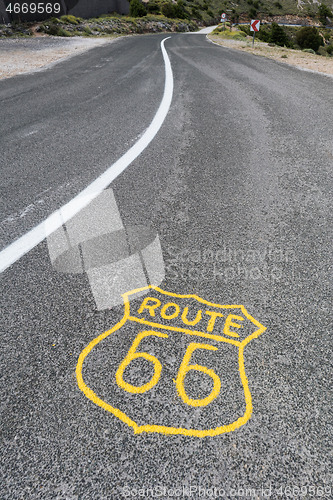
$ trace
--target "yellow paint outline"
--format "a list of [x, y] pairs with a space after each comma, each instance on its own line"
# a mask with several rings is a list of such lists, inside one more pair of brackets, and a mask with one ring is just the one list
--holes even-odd
[[[217, 352], [218, 348], [209, 344], [195, 343], [191, 343], [187, 348], [183, 359], [179, 369], [177, 377], [175, 381], [177, 391], [184, 403], [190, 406], [199, 407], [207, 406], [212, 401], [219, 395], [221, 387], [220, 377], [211, 369], [201, 365], [195, 364], [189, 364], [194, 351], [200, 349], [204, 349]], [[186, 393], [184, 385], [184, 381], [187, 373], [192, 370], [199, 371], [209, 376], [213, 381], [213, 389], [207, 397], [199, 399], [190, 398]]]
[[[193, 294], [184, 295], [164, 291], [158, 287], [150, 285], [148, 286], [139, 288], [123, 294], [124, 302], [124, 315], [121, 321], [116, 324], [113, 328], [103, 333], [90, 342], [80, 354], [76, 368], [76, 374], [78, 386], [88, 399], [105, 410], [111, 413], [132, 428], [135, 434], [154, 432], [169, 435], [181, 435], [204, 438], [209, 436], [211, 437], [234, 431], [245, 424], [250, 418], [252, 414], [252, 399], [245, 370], [244, 361], [244, 347], [253, 339], [258, 337], [267, 329], [251, 316], [242, 305], [220, 305], [209, 302]], [[83, 379], [82, 372], [84, 360], [96, 345], [123, 326], [127, 320], [130, 320], [160, 328], [178, 331], [183, 331], [188, 334], [204, 336], [216, 340], [233, 344], [239, 347], [239, 352], [238, 357], [240, 377], [243, 385], [246, 407], [244, 415], [232, 423], [212, 429], [205, 430], [178, 428], [159, 425], [144, 425], [140, 426], [119, 409], [113, 407], [98, 397], [85, 383]], [[129, 296], [148, 289], [152, 289], [164, 295], [180, 298], [192, 298], [206, 305], [223, 309], [240, 309], [246, 318], [250, 320], [258, 329], [241, 342], [236, 341], [218, 336], [212, 335], [202, 332], [193, 331], [180, 328], [145, 322], [130, 316], [130, 307]]]

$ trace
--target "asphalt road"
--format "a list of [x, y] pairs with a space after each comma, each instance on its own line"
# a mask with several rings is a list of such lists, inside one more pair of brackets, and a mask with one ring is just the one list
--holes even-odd
[[[95, 275], [59, 272], [50, 258], [52, 242], [45, 240], [2, 273], [1, 395], [2, 446], [0, 498], [7, 499], [234, 498], [332, 498], [332, 446], [330, 306], [332, 163], [333, 84], [330, 78], [211, 44], [201, 35], [174, 34], [164, 43], [172, 65], [174, 84], [172, 103], [162, 127], [143, 153], [112, 183], [111, 202], [118, 207], [108, 241], [96, 239], [102, 261], [112, 244], [121, 240], [121, 223], [126, 227], [150, 226], [158, 235], [164, 262], [164, 278], [159, 286], [171, 296], [152, 289], [149, 294], [156, 309], [141, 306], [144, 296], [130, 300], [131, 315], [155, 324], [153, 335], [142, 337], [135, 352], [149, 355], [135, 358], [133, 344], [144, 327], [129, 318], [89, 352], [83, 350], [91, 341], [123, 320], [124, 306], [97, 307], [91, 284]], [[165, 34], [123, 38], [58, 64], [47, 71], [0, 81], [1, 240], [3, 249], [73, 198], [126, 152], [150, 125], [163, 96], [165, 73], [160, 44]], [[257, 332], [260, 324], [267, 329], [245, 347], [242, 369], [240, 342]], [[110, 216], [109, 208], [89, 215], [97, 226]], [[79, 354], [84, 384], [77, 382]], [[226, 326], [227, 313], [242, 316]], [[105, 271], [100, 293], [110, 285]], [[206, 301], [180, 297], [192, 293]], [[203, 316], [198, 325], [194, 325], [199, 308]], [[134, 284], [135, 271], [125, 269]], [[231, 305], [218, 317], [219, 306]], [[236, 306], [243, 305], [252, 321]], [[206, 437], [197, 436], [196, 431], [206, 431]], [[154, 387], [147, 387], [155, 374]]]

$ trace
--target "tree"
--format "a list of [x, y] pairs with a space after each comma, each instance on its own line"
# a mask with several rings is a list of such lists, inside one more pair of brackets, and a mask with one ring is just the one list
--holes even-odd
[[130, 16], [135, 17], [142, 17], [146, 15], [147, 14], [147, 10], [145, 6], [138, 0], [131, 0], [130, 3], [130, 8], [129, 12]]
[[318, 10], [319, 18], [320, 22], [324, 25], [327, 24], [327, 20], [328, 16], [330, 19], [333, 15], [329, 8], [324, 4], [323, 3], [319, 6]]
[[280, 46], [288, 46], [290, 45], [288, 37], [285, 31], [282, 26], [280, 26], [276, 23], [273, 22], [271, 27], [270, 42]]
[[161, 5], [161, 12], [165, 17], [170, 18], [176, 18], [176, 6], [172, 3], [169, 0]]
[[296, 34], [296, 38], [297, 42], [301, 49], [309, 48], [317, 52], [319, 47], [325, 45], [322, 38], [315, 27], [302, 27]]
[[177, 0], [177, 4], [175, 6], [175, 14], [177, 18], [181, 19], [185, 19], [186, 17], [185, 4], [183, 0]]
[[149, 1], [147, 4], [147, 11], [152, 14], [160, 14], [160, 5], [155, 1]]

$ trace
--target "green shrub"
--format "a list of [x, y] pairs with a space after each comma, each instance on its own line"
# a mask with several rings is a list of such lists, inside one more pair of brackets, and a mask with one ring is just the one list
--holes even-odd
[[185, 4], [183, 0], [177, 0], [177, 4], [175, 6], [175, 17], [179, 19], [185, 19], [187, 16], [185, 9]]
[[325, 45], [322, 38], [315, 27], [302, 27], [296, 34], [296, 38], [297, 42], [301, 49], [311, 49], [316, 52], [320, 46]]
[[59, 27], [58, 31], [57, 36], [70, 37], [72, 36], [72, 33], [67, 30], [60, 27]]
[[321, 46], [320, 46], [317, 52], [318, 55], [324, 56], [328, 56], [328, 54], [325, 47]]
[[316, 53], [313, 49], [309, 48], [306, 48], [302, 50], [303, 52], [307, 53], [316, 54]]
[[312, 18], [315, 18], [316, 16], [316, 15], [312, 7], [308, 5], [306, 8], [306, 15]]
[[153, 1], [149, 1], [147, 5], [147, 9], [148, 13], [156, 14], [160, 14], [160, 6], [157, 2]]
[[50, 33], [52, 34], [56, 35], [55, 36], [68, 37], [72, 36], [72, 33], [65, 29], [61, 27], [58, 27], [55, 31], [54, 33]]
[[292, 47], [293, 45], [292, 41], [284, 28], [273, 22], [271, 26], [267, 25], [261, 25], [260, 30], [257, 34], [256, 32], [256, 37], [260, 40], [264, 42], [276, 45], [283, 46]]
[[76, 25], [80, 23], [81, 19], [76, 17], [72, 15], [65, 15], [60, 17], [60, 21], [63, 23]]
[[173, 3], [169, 2], [166, 2], [161, 5], [161, 11], [164, 16], [168, 18], [175, 18], [177, 17], [176, 12], [176, 7]]
[[271, 30], [270, 26], [266, 25], [261, 25], [258, 33], [256, 33], [256, 37], [260, 40], [264, 42], [270, 42], [271, 40]]
[[319, 7], [318, 11], [319, 17], [320, 22], [324, 25], [327, 24], [327, 18], [331, 18], [333, 15], [330, 9], [326, 5], [322, 3]]
[[249, 25], [239, 25], [239, 29], [247, 35], [250, 35], [251, 34], [250, 27]]
[[147, 10], [145, 6], [138, 0], [131, 0], [130, 3], [130, 8], [129, 12], [130, 16], [135, 17], [142, 17], [146, 15], [147, 14]]
[[224, 26], [222, 26], [215, 28], [215, 30], [211, 33], [213, 34], [217, 34], [223, 36], [224, 38], [238, 40], [244, 41], [244, 38], [246, 38], [246, 34], [244, 32], [240, 31], [232, 31], [226, 30], [222, 27]]
[[57, 24], [49, 23], [51, 22], [46, 21], [45, 23], [41, 25], [41, 31], [42, 31], [49, 35], [58, 36], [68, 37], [72, 36], [72, 33], [67, 30], [66, 30]]
[[161, 13], [166, 17], [168, 18], [175, 19], [175, 18], [179, 19], [183, 19], [188, 18], [188, 16], [185, 10], [185, 4], [183, 0], [178, 0], [176, 5], [170, 1], [163, 2], [160, 6]]
[[244, 41], [244, 38], [247, 36], [243, 33], [238, 33], [237, 35], [232, 38], [235, 40], [240, 41]]
[[200, 12], [198, 7], [196, 6], [192, 6], [191, 9], [191, 13], [193, 18], [200, 20], [202, 20], [202, 14]]
[[270, 42], [280, 46], [288, 46], [290, 45], [288, 36], [287, 35], [283, 27], [278, 25], [277, 23], [272, 23], [271, 27], [271, 31]]

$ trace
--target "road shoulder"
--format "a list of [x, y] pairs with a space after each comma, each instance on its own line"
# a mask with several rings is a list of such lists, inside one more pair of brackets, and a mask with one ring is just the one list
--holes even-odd
[[104, 39], [75, 37], [70, 38], [52, 37], [49, 36], [45, 37], [40, 36], [31, 38], [14, 38], [0, 39], [0, 80], [21, 74], [25, 74], [49, 68], [52, 65], [93, 48], [99, 46], [114, 42], [119, 37], [115, 36], [111, 36]]
[[301, 69], [325, 74], [333, 77], [333, 58], [324, 57], [314, 54], [304, 52], [299, 50], [289, 49], [285, 47], [280, 47], [276, 46], [272, 47], [263, 42], [256, 42], [253, 49], [252, 46], [252, 42], [246, 39], [243, 41], [223, 39], [218, 35], [207, 34], [207, 39], [213, 43], [220, 45], [226, 48], [230, 48], [246, 52], [275, 60]]

